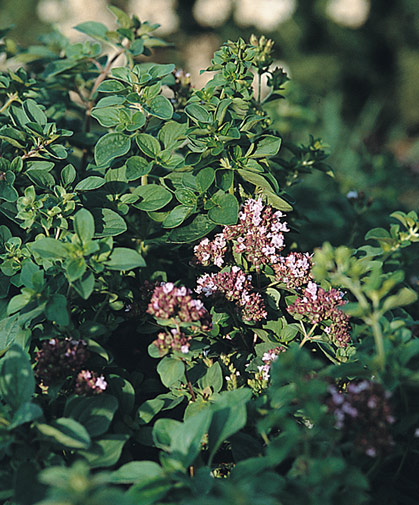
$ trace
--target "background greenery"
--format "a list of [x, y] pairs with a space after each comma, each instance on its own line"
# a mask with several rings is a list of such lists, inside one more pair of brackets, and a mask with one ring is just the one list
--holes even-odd
[[[244, 0], [159, 0], [152, 2], [141, 0], [90, 0], [88, 9], [79, 0], [4, 0], [0, 7], [0, 17], [3, 27], [14, 23], [15, 27], [10, 33], [11, 39], [23, 44], [35, 43], [40, 33], [56, 27], [72, 39], [81, 35], [70, 28], [87, 18], [107, 22], [111, 14], [103, 7], [110, 3], [146, 19], [162, 23], [161, 33], [174, 47], [157, 49], [153, 58], [159, 62], [171, 62], [191, 73], [192, 85], [202, 85], [208, 77], [199, 71], [208, 66], [213, 52], [225, 40], [263, 33], [275, 41], [275, 64], [283, 65], [293, 78], [284, 91], [288, 99], [276, 106], [273, 112], [280, 133], [297, 142], [307, 142], [308, 132], [323, 139], [330, 147], [331, 156], [329, 162], [335, 173], [335, 180], [329, 180], [322, 174], [309, 175], [309, 184], [297, 187], [292, 195], [302, 203], [301, 214], [307, 213], [316, 198], [318, 213], [311, 216], [306, 239], [307, 248], [321, 244], [326, 238], [322, 224], [326, 218], [330, 224], [335, 243], [359, 244], [366, 231], [374, 225], [388, 225], [386, 216], [396, 208], [417, 209], [419, 198], [418, 134], [419, 130], [418, 86], [419, 62], [419, 4], [414, 0], [391, 1], [373, 0], [283, 0], [252, 2]], [[348, 192], [358, 198], [347, 199]], [[15, 50], [10, 42], [10, 52]]]

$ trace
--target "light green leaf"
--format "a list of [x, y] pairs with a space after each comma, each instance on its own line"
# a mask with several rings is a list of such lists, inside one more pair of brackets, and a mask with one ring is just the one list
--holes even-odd
[[136, 142], [141, 151], [145, 154], [151, 158], [155, 158], [160, 152], [160, 146], [159, 142], [156, 138], [151, 135], [145, 133], [141, 133], [136, 136]]
[[131, 142], [130, 137], [122, 133], [111, 132], [113, 133], [108, 133], [99, 139], [95, 147], [94, 155], [96, 164], [99, 166], [105, 166], [114, 159], [127, 153], [131, 146]]
[[67, 299], [64, 295], [60, 294], [55, 294], [48, 300], [45, 311], [46, 318], [50, 321], [56, 322], [59, 326], [66, 326], [69, 324], [70, 320], [67, 304]]
[[121, 434], [113, 434], [104, 436], [102, 439], [95, 441], [89, 451], [80, 451], [79, 454], [86, 458], [91, 468], [108, 467], [116, 464], [120, 457], [123, 447], [129, 438], [129, 435]]
[[141, 202], [134, 204], [135, 207], [141, 210], [148, 211], [153, 211], [158, 210], [162, 208], [169, 203], [172, 199], [172, 193], [168, 190], [160, 185], [154, 184], [148, 184], [150, 185], [140, 186], [134, 190], [134, 193], [142, 198]]
[[75, 187], [75, 191], [88, 191], [92, 190], [97, 189], [104, 185], [106, 181], [103, 177], [95, 176], [90, 176], [80, 181]]
[[110, 482], [116, 484], [128, 484], [147, 481], [158, 478], [164, 478], [164, 471], [158, 463], [151, 461], [144, 460], [142, 461], [132, 461], [122, 466], [111, 474], [110, 478]]
[[19, 426], [28, 422], [31, 422], [36, 419], [42, 416], [43, 412], [41, 408], [36, 404], [30, 402], [26, 402], [19, 406], [19, 407], [15, 412], [12, 419], [11, 423], [8, 427], [9, 431]]
[[126, 248], [114, 248], [108, 261], [104, 262], [107, 268], [113, 270], [120, 270], [124, 271], [133, 269], [139, 267], [145, 267], [146, 264], [142, 256], [136, 251], [132, 249]]
[[86, 244], [88, 242], [93, 238], [94, 234], [94, 219], [92, 215], [88, 210], [83, 208], [76, 213], [74, 217], [74, 229], [76, 233], [82, 244]]
[[25, 403], [30, 402], [35, 388], [35, 383], [31, 363], [27, 354], [20, 346], [14, 343], [10, 348], [0, 362], [0, 395], [6, 403], [16, 410]]
[[185, 368], [183, 362], [178, 359], [173, 358], [169, 357], [164, 357], [159, 363], [157, 367], [157, 371], [163, 384], [169, 388], [181, 380], [185, 380], [184, 375]]
[[91, 437], [99, 436], [107, 432], [118, 406], [116, 398], [110, 395], [101, 393], [103, 394], [91, 397], [70, 397], [67, 401], [64, 411], [64, 416], [74, 419], [84, 426]]
[[86, 449], [90, 447], [91, 442], [90, 437], [85, 427], [73, 419], [62, 417], [56, 420], [51, 422], [51, 424], [40, 423], [36, 423], [36, 427], [40, 433], [54, 442], [66, 448], [77, 449]]
[[210, 209], [208, 213], [208, 216], [214, 223], [224, 225], [232, 225], [236, 224], [238, 217], [239, 204], [235, 196], [229, 193], [224, 193], [223, 191], [219, 191], [213, 196], [212, 201], [214, 202], [215, 206]]
[[127, 230], [127, 226], [124, 219], [120, 215], [114, 211], [110, 209], [104, 208], [97, 208], [91, 209], [95, 222], [95, 237], [103, 237], [116, 236], [123, 233]]
[[44, 259], [62, 259], [68, 256], [68, 249], [64, 243], [56, 239], [48, 237], [44, 237], [37, 240], [30, 245], [30, 249], [41, 256]]
[[156, 117], [164, 120], [168, 120], [172, 118], [173, 114], [173, 107], [169, 100], [165, 96], [159, 95], [152, 99], [147, 108], [150, 114]]
[[251, 155], [252, 158], [256, 158], [273, 156], [277, 154], [281, 146], [282, 141], [281, 138], [270, 135], [267, 135], [260, 139], [257, 143], [256, 149]]
[[187, 217], [191, 214], [192, 208], [188, 206], [183, 205], [179, 205], [170, 211], [170, 212], [165, 218], [162, 223], [162, 228], [174, 228], [178, 226], [184, 222]]
[[192, 119], [199, 122], [204, 123], [209, 123], [213, 120], [210, 114], [203, 106], [196, 104], [190, 104], [185, 107], [185, 111], [188, 116]]
[[170, 242], [177, 243], [187, 243], [196, 241], [205, 236], [212, 231], [216, 227], [215, 223], [209, 220], [205, 214], [198, 214], [189, 224], [176, 229], [171, 231], [168, 238]]

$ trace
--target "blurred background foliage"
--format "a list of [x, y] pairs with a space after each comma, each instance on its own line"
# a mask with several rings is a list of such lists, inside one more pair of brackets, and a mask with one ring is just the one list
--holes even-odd
[[110, 3], [147, 20], [161, 24], [160, 35], [173, 44], [170, 48], [159, 48], [153, 58], [159, 62], [174, 61], [189, 74], [194, 87], [203, 86], [210, 76], [199, 72], [209, 65], [214, 51], [226, 40], [263, 34], [275, 41], [275, 66], [283, 67], [291, 77], [284, 94], [287, 98], [272, 110], [272, 119], [285, 139], [306, 143], [309, 134], [323, 139], [331, 148], [329, 162], [335, 174], [334, 179], [320, 173], [307, 175], [306, 184], [293, 186], [289, 191], [295, 199], [300, 217], [308, 222], [301, 245], [309, 249], [327, 240], [337, 244], [358, 245], [366, 230], [374, 226], [385, 226], [388, 213], [398, 209], [419, 209], [419, 1], [412, 0], [111, 0], [2, 0], [0, 4], [0, 28], [15, 25], [4, 40], [10, 57], [7, 65], [15, 65], [25, 57], [27, 61], [32, 56], [20, 54], [19, 47], [36, 44], [41, 34], [57, 29], [73, 42], [82, 36], [71, 28], [82, 21], [93, 20], [112, 26], [112, 16], [105, 6]]

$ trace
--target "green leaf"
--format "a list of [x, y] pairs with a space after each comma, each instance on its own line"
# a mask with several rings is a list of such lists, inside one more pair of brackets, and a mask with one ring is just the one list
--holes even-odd
[[148, 400], [141, 405], [138, 410], [138, 414], [137, 415], [139, 419], [139, 423], [142, 425], [147, 424], [161, 411], [165, 404], [164, 400], [157, 398], [152, 399]]
[[77, 292], [84, 300], [88, 299], [93, 291], [94, 287], [95, 279], [93, 272], [89, 271], [85, 271], [81, 278], [78, 278], [73, 284], [74, 288]]
[[266, 178], [262, 175], [256, 173], [241, 169], [239, 169], [238, 172], [244, 180], [253, 184], [258, 187], [259, 187], [272, 193], [273, 189], [271, 185]]
[[104, 208], [97, 208], [91, 209], [95, 222], [95, 237], [103, 237], [116, 236], [123, 233], [127, 230], [127, 226], [124, 219], [118, 214], [114, 211], [110, 209]]
[[213, 196], [212, 201], [214, 202], [215, 206], [210, 209], [208, 213], [208, 216], [214, 223], [222, 225], [232, 225], [236, 224], [238, 217], [239, 205], [237, 200], [235, 196], [229, 193], [225, 193], [220, 191]]
[[90, 447], [91, 442], [90, 437], [85, 427], [73, 419], [62, 417], [56, 420], [51, 422], [51, 424], [40, 423], [36, 423], [36, 427], [41, 434], [57, 444], [66, 448], [77, 449], [86, 449]]
[[48, 237], [44, 237], [37, 240], [30, 245], [30, 249], [41, 256], [44, 259], [60, 259], [65, 258], [68, 254], [68, 250], [65, 244], [58, 240], [53, 238]]
[[184, 222], [186, 218], [191, 214], [192, 208], [188, 206], [182, 205], [178, 205], [170, 211], [170, 212], [165, 218], [162, 223], [162, 228], [174, 228], [178, 226]]
[[76, 213], [74, 217], [74, 229], [81, 243], [85, 244], [93, 238], [94, 234], [94, 219], [92, 214], [88, 210], [83, 208]]
[[15, 342], [26, 342], [30, 336], [31, 330], [22, 328], [23, 323], [21, 323], [18, 314], [0, 320], [0, 354], [4, 354], [5, 350]]
[[96, 437], [106, 433], [113, 419], [115, 413], [118, 407], [118, 403], [115, 397], [103, 393], [99, 395], [91, 397], [70, 397], [67, 401], [64, 411], [64, 416], [74, 419], [84, 426], [91, 437]]
[[135, 390], [131, 383], [126, 379], [114, 374], [112, 374], [107, 377], [108, 387], [109, 390], [113, 395], [117, 397], [120, 411], [125, 414], [130, 414], [134, 406], [135, 402]]
[[134, 190], [134, 194], [140, 196], [143, 200], [140, 202], [133, 205], [140, 210], [149, 211], [153, 211], [158, 210], [162, 208], [169, 203], [172, 199], [172, 193], [165, 188], [159, 185], [153, 184], [148, 184], [150, 185], [140, 186]]
[[47, 118], [45, 114], [35, 101], [31, 99], [27, 99], [23, 104], [23, 109], [29, 120], [43, 126], [47, 124]]
[[89, 451], [80, 451], [79, 454], [85, 457], [91, 468], [108, 467], [116, 464], [120, 457], [124, 445], [129, 438], [129, 435], [121, 434], [110, 434], [112, 435], [107, 435], [93, 444]]
[[213, 414], [211, 424], [208, 431], [209, 455], [209, 463], [210, 465], [218, 449], [225, 440], [245, 426], [247, 417], [246, 404], [250, 399], [252, 395], [252, 390], [245, 388], [234, 390], [221, 393], [218, 399], [212, 406]]
[[[175, 65], [173, 64], [153, 64], [148, 68], [148, 73], [155, 79], [159, 79], [164, 76], [170, 74], [175, 69]], [[150, 47], [152, 46], [147, 46]]]
[[221, 367], [219, 363], [215, 362], [212, 366], [208, 368], [204, 376], [198, 380], [198, 384], [200, 388], [204, 389], [210, 387], [214, 393], [218, 393], [221, 389], [223, 385], [223, 376]]
[[82, 257], [77, 256], [70, 259], [65, 264], [65, 269], [66, 275], [69, 281], [73, 282], [77, 280], [82, 277], [86, 270], [87, 266], [85, 259]]
[[159, 478], [164, 478], [165, 475], [163, 469], [156, 462], [144, 460], [142, 461], [132, 461], [122, 466], [111, 474], [110, 478], [110, 482], [114, 484], [128, 484], [147, 481]]
[[158, 136], [159, 140], [163, 143], [165, 149], [173, 149], [180, 142], [184, 139], [187, 129], [187, 125], [182, 123], [178, 123], [174, 121], [167, 121], [162, 127], [159, 132]]
[[168, 120], [172, 118], [173, 114], [173, 107], [169, 100], [165, 96], [159, 95], [152, 99], [148, 105], [147, 109], [150, 114], [156, 117], [164, 120]]
[[145, 133], [141, 133], [136, 136], [136, 142], [141, 151], [149, 157], [154, 159], [160, 152], [160, 146], [159, 142], [156, 138], [151, 135]]
[[5, 175], [3, 180], [0, 180], [0, 199], [10, 202], [15, 202], [19, 195], [15, 188], [13, 186], [15, 179], [15, 174], [9, 170]]
[[273, 207], [284, 212], [289, 212], [293, 210], [293, 208], [287, 201], [275, 194], [265, 190], [264, 194], [267, 198], [269, 204]]
[[413, 290], [406, 287], [402, 287], [396, 295], [388, 296], [384, 301], [382, 309], [384, 313], [395, 308], [405, 306], [416, 302], [418, 298], [418, 294]]
[[124, 271], [133, 269], [139, 267], [145, 267], [146, 264], [142, 256], [136, 251], [132, 249], [126, 248], [114, 248], [108, 261], [104, 263], [108, 269], [115, 270], [120, 270]]
[[107, 35], [108, 29], [103, 23], [92, 21], [88, 21], [90, 22], [85, 22], [75, 26], [74, 29], [87, 35], [95, 39], [103, 41], [107, 41]]
[[185, 368], [183, 362], [178, 359], [173, 358], [169, 357], [164, 357], [159, 363], [157, 367], [157, 371], [163, 384], [169, 388], [181, 380], [185, 380], [184, 375]]
[[181, 422], [170, 418], [159, 418], [154, 424], [152, 433], [153, 441], [155, 446], [165, 451], [169, 451], [173, 434]]
[[0, 362], [0, 395], [6, 403], [16, 410], [25, 403], [30, 402], [35, 388], [35, 381], [30, 360], [26, 352], [18, 345], [14, 344], [10, 348]]
[[98, 166], [105, 166], [114, 159], [125, 154], [130, 150], [131, 144], [130, 136], [120, 133], [116, 133], [108, 133], [99, 139], [95, 147], [94, 153], [95, 161]]
[[97, 89], [97, 91], [99, 91], [105, 93], [118, 93], [124, 90], [125, 89], [125, 85], [119, 81], [112, 79], [107, 79], [101, 83]]
[[209, 220], [205, 214], [199, 214], [187, 225], [176, 229], [171, 231], [168, 238], [170, 242], [177, 243], [187, 243], [196, 241], [205, 236], [212, 231], [216, 227], [215, 223]]
[[101, 126], [106, 128], [110, 128], [119, 124], [120, 120], [120, 109], [113, 106], [111, 107], [106, 107], [94, 108], [91, 113], [91, 116], [97, 120]]
[[264, 157], [273, 156], [277, 154], [281, 146], [282, 141], [281, 138], [270, 135], [267, 135], [257, 142], [256, 150], [251, 154], [251, 158], [257, 158]]
[[215, 177], [215, 172], [213, 168], [211, 167], [207, 167], [202, 169], [201, 169], [196, 176], [197, 182], [201, 192], [204, 192], [208, 190], [211, 186], [214, 181]]
[[19, 426], [28, 422], [31, 422], [36, 419], [42, 416], [43, 412], [41, 408], [36, 404], [30, 402], [26, 402], [21, 404], [14, 414], [8, 429], [11, 430]]
[[60, 177], [64, 186], [67, 186], [71, 184], [75, 180], [76, 176], [76, 171], [73, 165], [69, 164], [61, 170], [61, 173]]
[[152, 163], [147, 162], [145, 158], [138, 156], [133, 156], [127, 159], [126, 166], [126, 177], [128, 181], [132, 181], [137, 179], [149, 173], [152, 167]]
[[194, 192], [188, 189], [184, 188], [180, 188], [175, 191], [175, 196], [176, 198], [180, 203], [185, 205], [189, 207], [193, 207], [196, 205], [197, 201], [197, 197]]
[[210, 114], [203, 106], [196, 104], [190, 104], [185, 107], [185, 112], [189, 117], [195, 121], [197, 121], [203, 123], [210, 123], [212, 122], [212, 118]]
[[104, 185], [106, 181], [103, 177], [95, 176], [90, 176], [82, 180], [75, 186], [74, 190], [77, 191], [88, 191], [97, 189]]
[[186, 470], [191, 465], [192, 465], [201, 451], [203, 437], [208, 431], [213, 414], [209, 408], [206, 409], [193, 416], [188, 417], [184, 422], [177, 425], [171, 434], [170, 452], [173, 458], [178, 460]]
[[45, 314], [48, 320], [56, 323], [61, 326], [66, 326], [69, 324], [70, 320], [67, 304], [67, 299], [64, 295], [60, 294], [54, 294], [54, 296], [49, 299], [46, 306]]

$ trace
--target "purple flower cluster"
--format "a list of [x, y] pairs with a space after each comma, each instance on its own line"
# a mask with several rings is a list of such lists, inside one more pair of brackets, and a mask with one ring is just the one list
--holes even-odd
[[138, 293], [140, 297], [132, 302], [125, 305], [125, 312], [129, 317], [134, 318], [143, 316], [146, 312], [152, 295], [155, 288], [159, 283], [155, 281], [150, 283], [147, 279], [140, 287]]
[[286, 351], [286, 348], [282, 346], [278, 346], [264, 353], [262, 360], [264, 364], [257, 367], [260, 373], [261, 379], [268, 381], [270, 377], [270, 369], [273, 362], [277, 359], [279, 354]]
[[227, 250], [227, 241], [232, 241], [234, 252], [245, 255], [247, 260], [259, 270], [263, 264], [276, 264], [279, 260], [279, 253], [284, 247], [284, 233], [289, 231], [286, 222], [279, 220], [284, 216], [281, 211], [275, 211], [269, 206], [265, 206], [260, 199], [248, 199], [239, 214], [239, 224], [230, 226], [225, 226], [222, 233], [216, 235], [213, 241], [209, 241], [208, 238], [203, 239], [194, 249], [197, 262], [205, 266], [214, 264], [220, 267], [224, 264], [224, 256]]
[[107, 383], [103, 375], [98, 376], [95, 372], [90, 371], [86, 370], [79, 371], [76, 381], [75, 388], [75, 393], [79, 395], [95, 395], [103, 393], [107, 388]]
[[155, 287], [147, 309], [148, 313], [160, 319], [176, 319], [180, 321], [189, 323], [194, 322], [200, 323], [202, 330], [209, 330], [211, 327], [211, 318], [204, 306], [201, 300], [191, 298], [192, 291], [184, 286], [179, 288], [170, 282], [163, 282]]
[[312, 324], [317, 324], [323, 322], [330, 322], [324, 330], [337, 347], [346, 347], [350, 337], [350, 333], [349, 318], [339, 307], [347, 303], [343, 298], [344, 294], [340, 291], [333, 288], [328, 291], [326, 291], [315, 283], [310, 281], [304, 291], [302, 297], [298, 297], [293, 304], [286, 308], [290, 314], [297, 314], [302, 315], [308, 319]]
[[281, 256], [276, 264], [272, 265], [272, 267], [275, 273], [276, 280], [287, 285], [287, 288], [292, 289], [300, 288], [308, 284], [312, 279], [311, 271], [312, 265], [311, 255], [308, 253], [293, 252], [285, 257]]
[[167, 354], [170, 350], [179, 351], [185, 354], [188, 354], [190, 345], [189, 342], [190, 338], [181, 332], [177, 329], [173, 328], [167, 333], [163, 332], [159, 333], [156, 339], [153, 343], [159, 350], [160, 354], [163, 355]]
[[199, 279], [198, 278], [196, 292], [207, 297], [215, 295], [222, 295], [229, 301], [233, 302], [240, 308], [241, 314], [243, 319], [249, 321], [260, 321], [266, 318], [267, 314], [262, 296], [254, 291], [254, 287], [251, 283], [251, 276], [245, 274], [238, 266], [233, 266], [230, 271], [202, 275]]
[[330, 412], [334, 414], [336, 421], [335, 426], [346, 433], [354, 443], [357, 448], [369, 456], [374, 457], [391, 447], [393, 443], [389, 428], [394, 421], [388, 400], [390, 396], [380, 384], [366, 380], [353, 382], [348, 385], [346, 392], [339, 392], [335, 386], [329, 386], [330, 396], [327, 403]]
[[227, 243], [222, 232], [218, 234], [214, 236], [214, 240], [210, 241], [208, 238], [204, 238], [199, 244], [194, 247], [194, 251], [196, 262], [204, 266], [209, 266], [211, 263], [221, 268], [224, 263], [224, 256], [227, 250]]
[[43, 342], [40, 349], [36, 354], [35, 361], [36, 363], [34, 371], [39, 382], [46, 386], [50, 385], [61, 379], [65, 379], [68, 375], [73, 374], [81, 369], [84, 365], [89, 356], [86, 342], [82, 340], [75, 340], [68, 338], [61, 340], [53, 338]]

